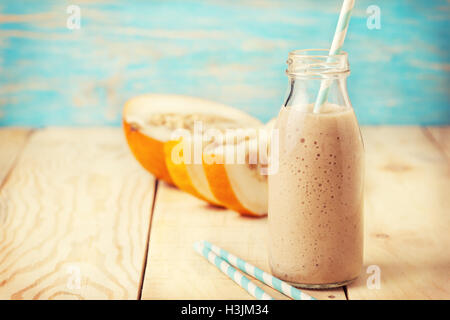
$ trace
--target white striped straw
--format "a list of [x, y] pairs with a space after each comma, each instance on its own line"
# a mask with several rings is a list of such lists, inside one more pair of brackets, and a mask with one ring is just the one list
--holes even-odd
[[234, 266], [240, 270], [254, 277], [269, 286], [273, 288], [295, 300], [316, 300], [316, 299], [303, 292], [283, 281], [275, 277], [245, 261], [221, 248], [203, 240], [199, 244], [211, 250], [222, 258], [227, 262]]
[[[340, 13], [339, 18], [330, 50], [329, 52], [329, 56], [335, 55], [341, 52], [347, 31], [353, 7], [354, 7], [355, 0], [344, 0]], [[326, 80], [321, 82], [318, 96], [316, 100], [313, 112], [318, 114], [322, 105], [327, 101], [329, 92], [329, 88], [332, 81]], [[330, 57], [326, 60], [329, 62]]]
[[258, 300], [274, 300], [274, 298], [269, 295], [265, 292], [259, 287], [254, 284], [251, 280], [246, 277], [240, 272], [227, 263], [226, 261], [218, 256], [207, 247], [202, 245], [202, 244], [198, 242], [194, 244], [194, 248], [198, 253], [206, 258], [209, 262], [213, 264], [221, 271]]

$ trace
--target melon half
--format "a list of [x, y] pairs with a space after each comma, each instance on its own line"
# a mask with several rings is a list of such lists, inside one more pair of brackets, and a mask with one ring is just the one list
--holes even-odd
[[[182, 190], [213, 204], [224, 206], [244, 214], [260, 215], [267, 213], [267, 194], [249, 194], [249, 190], [254, 188], [253, 181], [246, 187], [246, 181], [251, 181], [247, 177], [254, 175], [254, 169], [246, 164], [237, 164], [232, 167], [224, 166], [220, 164], [207, 166], [203, 162], [203, 154], [206, 147], [211, 145], [214, 139], [205, 139], [203, 134], [198, 142], [198, 136], [190, 139], [184, 137], [174, 136], [174, 130], [181, 129], [185, 132], [193, 134], [195, 125], [201, 122], [203, 133], [211, 129], [220, 132], [224, 132], [228, 129], [243, 128], [261, 128], [263, 123], [242, 111], [231, 107], [203, 99], [186, 96], [157, 94], [148, 94], [133, 98], [125, 104], [123, 115], [123, 123], [126, 139], [133, 154], [143, 167], [159, 179], [175, 185]], [[200, 143], [200, 155], [198, 161], [193, 161], [194, 143]], [[191, 155], [191, 161], [174, 161], [174, 155], [183, 158], [187, 152]], [[267, 182], [259, 178], [261, 186], [253, 190], [267, 189]], [[215, 166], [220, 171], [223, 166], [225, 171], [218, 175], [214, 173]], [[241, 176], [243, 181], [237, 181], [237, 176]]]

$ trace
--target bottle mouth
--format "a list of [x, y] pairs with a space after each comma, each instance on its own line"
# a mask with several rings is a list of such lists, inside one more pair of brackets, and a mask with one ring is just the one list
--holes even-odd
[[291, 77], [338, 77], [344, 75], [348, 75], [350, 71], [348, 60], [348, 54], [342, 50], [339, 54], [328, 55], [329, 49], [305, 49], [303, 50], [294, 50], [289, 53], [287, 62], [288, 66], [286, 72]]

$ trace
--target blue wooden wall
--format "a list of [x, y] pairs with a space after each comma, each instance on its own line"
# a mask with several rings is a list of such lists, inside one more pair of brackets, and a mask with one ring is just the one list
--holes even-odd
[[[86, 1], [34, 1], [0, 0], [0, 125], [46, 126], [51, 125], [119, 125], [123, 103], [131, 96], [146, 92], [177, 93], [204, 97], [241, 108], [265, 121], [276, 115], [284, 97], [287, 81], [284, 71], [287, 53], [294, 48], [329, 48], [337, 19], [341, 0], [258, 1], [254, 0], [232, 1], [221, 0], [207, 1]], [[418, 124], [431, 125], [450, 124], [450, 45], [450, 3], [445, 0], [422, 1], [392, 0], [357, 0], [345, 46], [349, 53], [352, 72], [349, 79], [349, 92], [361, 124]], [[81, 9], [81, 29], [69, 30], [66, 26], [68, 4], [77, 4]], [[378, 5], [381, 10], [381, 30], [369, 30], [366, 25], [368, 5]]]

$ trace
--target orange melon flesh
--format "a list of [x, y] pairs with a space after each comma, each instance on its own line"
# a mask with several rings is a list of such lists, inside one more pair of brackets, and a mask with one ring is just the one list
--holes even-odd
[[219, 206], [223, 206], [221, 202], [215, 197], [210, 188], [209, 182], [208, 182], [206, 174], [202, 164], [191, 164], [186, 166], [187, 171], [191, 179], [193, 184], [196, 188], [199, 193], [209, 202], [215, 205]]
[[246, 208], [241, 205], [234, 192], [231, 186], [224, 164], [212, 163], [214, 164], [207, 164], [205, 161], [203, 165], [204, 167], [206, 176], [209, 183], [210, 188], [215, 197], [228, 208], [236, 211], [242, 214], [252, 215], [253, 213]]
[[[164, 149], [166, 165], [173, 182], [178, 188], [204, 200], [206, 200], [196, 189], [193, 185], [192, 181], [187, 171], [185, 162], [175, 163], [172, 159], [172, 152], [177, 145], [182, 144], [181, 140], [178, 141], [169, 141], [164, 144]], [[179, 155], [181, 159], [183, 156], [183, 150], [182, 148]]]
[[183, 157], [184, 145], [182, 140], [177, 141], [169, 141], [165, 143], [164, 147], [167, 167], [170, 174], [175, 185], [181, 189], [199, 198], [215, 205], [220, 206], [220, 202], [216, 199], [211, 191], [202, 164], [186, 163], [185, 162], [175, 163], [172, 159], [172, 152], [174, 152], [174, 148], [178, 148], [179, 158], [184, 160]]
[[[204, 155], [204, 159], [203, 164], [210, 187], [215, 197], [225, 206], [242, 214], [256, 216], [262, 216], [267, 214], [267, 181], [263, 179], [258, 179], [256, 175], [255, 169], [251, 169], [246, 163], [235, 163], [229, 164], [225, 163], [226, 155], [234, 146], [228, 145], [208, 150]], [[249, 152], [249, 148], [246, 148], [247, 152]]]
[[135, 129], [127, 122], [123, 121], [124, 130], [127, 142], [133, 154], [140, 164], [157, 178], [165, 181], [173, 185], [173, 182], [166, 165], [164, 150], [164, 143], [141, 133], [141, 132]]
[[225, 164], [223, 166], [226, 172], [230, 186], [241, 206], [247, 210], [246, 214], [250, 214], [256, 216], [262, 216], [267, 214], [267, 202], [268, 196], [267, 181], [261, 181], [257, 179], [255, 169], [251, 169], [245, 164]]

